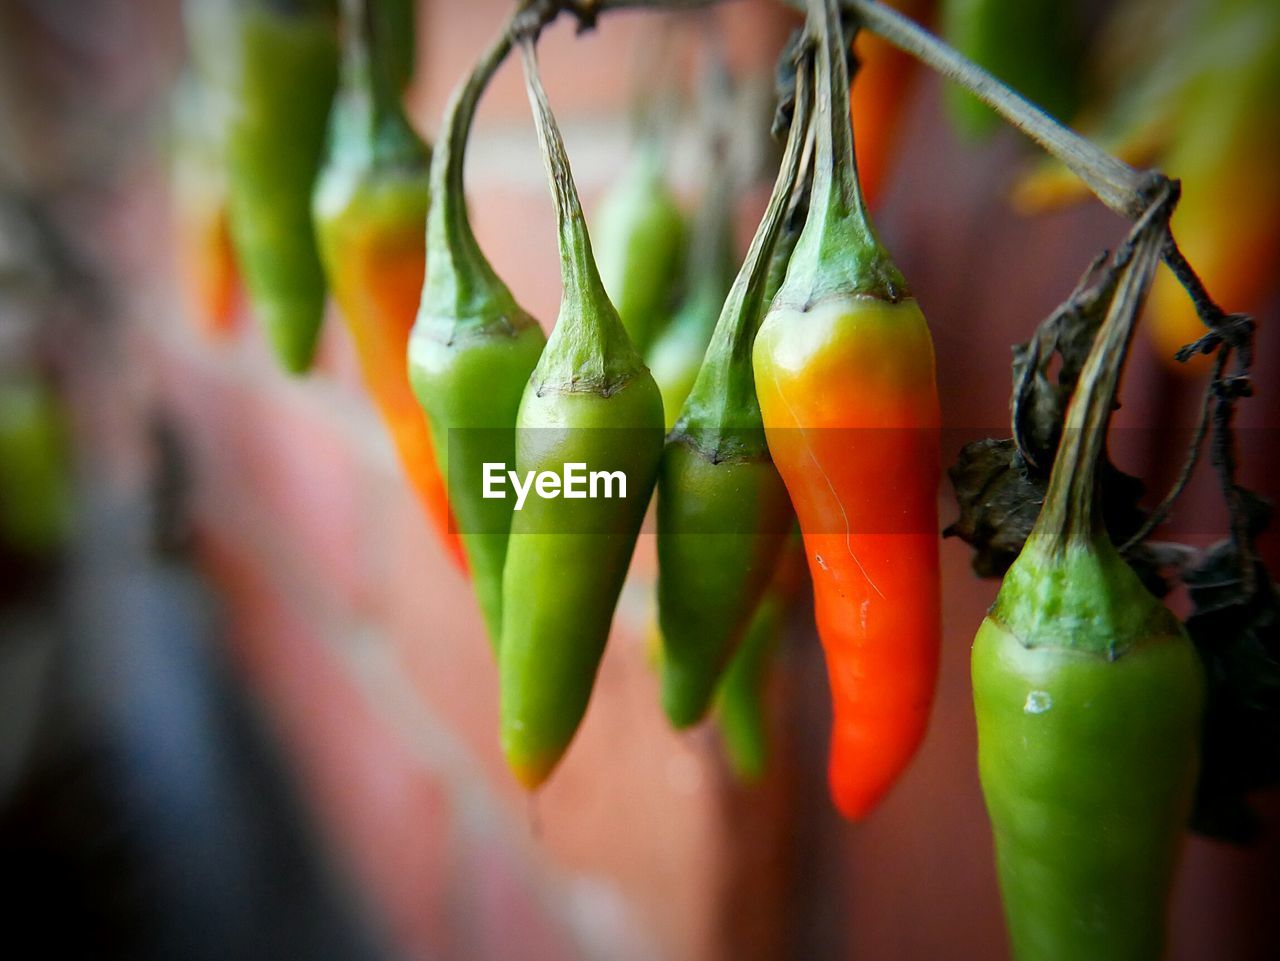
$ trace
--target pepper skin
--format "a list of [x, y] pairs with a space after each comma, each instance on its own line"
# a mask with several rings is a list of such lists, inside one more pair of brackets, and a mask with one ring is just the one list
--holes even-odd
[[337, 82], [338, 52], [336, 20], [332, 3], [321, 0], [229, 0], [235, 4], [236, 20], [231, 93], [234, 103], [228, 134], [228, 160], [231, 183], [231, 232], [249, 298], [285, 371], [304, 373], [312, 364], [325, 306], [326, 288], [311, 216], [312, 187], [323, 156], [328, 116]]
[[1178, 620], [1149, 593], [1109, 540], [1094, 497], [1098, 463], [1135, 312], [1163, 244], [1163, 225], [1134, 256], [1077, 384], [1040, 516], [1020, 555], [1007, 572], [996, 602], [976, 636], [971, 656], [980, 776], [995, 839], [997, 866], [1014, 958], [1018, 961], [1157, 961], [1162, 955], [1167, 901], [1194, 791], [1203, 702], [1203, 672], [1193, 645]]
[[684, 220], [664, 176], [659, 145], [646, 141], [637, 145], [636, 153], [601, 204], [594, 227], [600, 275], [633, 343], [643, 353], [648, 349], [670, 307], [682, 262], [684, 238]]
[[532, 496], [513, 518], [503, 584], [503, 628], [500, 648], [501, 738], [507, 762], [519, 781], [532, 790], [545, 780], [561, 758], [583, 717], [610, 628], [615, 606], [653, 488], [662, 451], [662, 405], [660, 393], [607, 296], [597, 270], [563, 146], [540, 81], [531, 41], [522, 43], [527, 86], [556, 205], [564, 289], [559, 318], [521, 402], [517, 423], [516, 470], [560, 472], [566, 463], [585, 462], [589, 471], [623, 471], [627, 481], [626, 498], [569, 500]]
[[410, 386], [404, 360], [425, 272], [425, 227], [430, 194], [428, 170], [430, 151], [411, 128], [401, 106], [398, 86], [384, 55], [392, 25], [382, 0], [348, 0], [341, 84], [331, 118], [327, 158], [316, 183], [312, 207], [320, 250], [330, 285], [355, 347], [364, 383], [392, 437], [402, 465], [435, 528], [457, 563], [465, 563], [451, 522], [446, 488], [433, 454], [426, 421]]
[[203, 333], [214, 339], [227, 336], [235, 327], [238, 277], [229, 229], [228, 188], [225, 164], [224, 118], [217, 100], [193, 71], [188, 71], [178, 82], [174, 106], [173, 188], [175, 243], [179, 274], [195, 320]]
[[817, 151], [810, 211], [783, 284], [757, 336], [754, 352], [756, 387], [771, 452], [801, 524], [815, 591], [815, 612], [831, 684], [834, 718], [829, 773], [833, 801], [845, 816], [856, 819], [868, 814], [906, 766], [923, 736], [936, 682], [940, 628], [936, 488], [939, 471], [939, 414], [931, 339], [922, 313], [872, 231], [858, 187], [848, 109], [848, 83], [837, 11], [833, 0], [811, 0], [810, 22], [820, 21], [817, 116], [831, 119], [818, 123]]
[[521, 398], [546, 341], [538, 322], [522, 309], [481, 252], [468, 220], [463, 175], [467, 137], [480, 95], [510, 46], [504, 38], [487, 54], [452, 99], [445, 116], [431, 174], [435, 200], [427, 221], [428, 260], [431, 265], [409, 347], [408, 369], [413, 388], [429, 422], [436, 455], [449, 482], [452, 504], [487, 630], [496, 652], [502, 625], [502, 581], [513, 507], [512, 499], [483, 498], [483, 464], [488, 463], [516, 464], [514, 428]]
[[731, 770], [741, 783], [757, 784], [766, 774], [769, 759], [768, 724], [766, 705], [766, 683], [789, 607], [803, 582], [805, 562], [803, 544], [796, 528], [788, 541], [764, 596], [757, 606], [740, 644], [724, 673], [715, 695], [715, 720]]
[[658, 485], [658, 614], [663, 643], [662, 702], [670, 722], [680, 729], [698, 722], [707, 713], [719, 679], [732, 657], [771, 578], [793, 518], [787, 492], [769, 455], [752, 373], [751, 348], [760, 319], [772, 255], [797, 177], [808, 124], [810, 89], [805, 69], [797, 73], [796, 107], [786, 151], [765, 215], [725, 302], [695, 384], [666, 443]]

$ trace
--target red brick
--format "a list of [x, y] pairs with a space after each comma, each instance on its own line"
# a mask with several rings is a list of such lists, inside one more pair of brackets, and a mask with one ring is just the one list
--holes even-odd
[[397, 731], [376, 715], [342, 663], [315, 633], [317, 616], [304, 617], [262, 566], [233, 543], [220, 543], [214, 534], [202, 538], [205, 561], [232, 600], [229, 614], [233, 647], [251, 684], [267, 702], [325, 830], [387, 924], [394, 939], [415, 958], [438, 957], [449, 942], [448, 903], [453, 852], [450, 801], [446, 790], [403, 743]]
[[463, 909], [469, 920], [460, 956], [472, 961], [571, 961], [580, 956], [563, 924], [553, 919], [547, 899], [540, 896], [538, 881], [514, 861], [511, 850], [497, 839], [487, 839], [476, 844], [471, 850], [467, 871], [469, 883]]

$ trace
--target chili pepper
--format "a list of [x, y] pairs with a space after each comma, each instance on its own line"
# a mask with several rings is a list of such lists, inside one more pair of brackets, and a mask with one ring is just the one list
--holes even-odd
[[[905, 103], [919, 71], [917, 60], [869, 31], [860, 31], [855, 39], [854, 48], [858, 64], [850, 94], [853, 126], [857, 130], [856, 157], [863, 194], [869, 206], [876, 206], [900, 140]], [[922, 0], [901, 0], [891, 5], [916, 19], [927, 13], [931, 4]]]
[[1167, 900], [1195, 784], [1203, 691], [1202, 668], [1182, 625], [1144, 586], [1107, 537], [1095, 492], [1098, 462], [1137, 308], [1157, 263], [1163, 240], [1163, 223], [1139, 242], [1077, 384], [1040, 516], [973, 642], [972, 665], [981, 782], [995, 837], [997, 867], [1014, 957], [1020, 961], [1155, 960], [1161, 957]]
[[665, 712], [675, 727], [687, 727], [704, 717], [720, 677], [738, 645], [774, 569], [792, 521], [792, 511], [782, 479], [770, 458], [752, 374], [751, 349], [760, 320], [771, 257], [797, 177], [810, 108], [808, 76], [798, 71], [794, 115], [786, 151], [763, 219], [725, 302], [697, 378], [666, 443], [658, 484], [658, 613], [663, 642], [662, 700]]
[[238, 279], [228, 220], [228, 186], [225, 167], [225, 120], [218, 108], [218, 102], [195, 73], [189, 70], [182, 75], [175, 90], [174, 107], [173, 194], [177, 265], [194, 317], [202, 331], [213, 338], [228, 334], [234, 327]]
[[931, 338], [923, 315], [869, 223], [854, 164], [844, 46], [834, 0], [810, 0], [810, 25], [818, 34], [816, 161], [808, 217], [781, 287], [755, 340], [755, 381], [770, 451], [787, 487], [803, 531], [815, 593], [815, 611], [832, 690], [834, 718], [829, 774], [834, 803], [849, 818], [863, 817], [885, 793], [912, 756], [923, 735], [936, 682], [940, 624], [936, 487], [939, 470], [939, 415]]
[[765, 694], [766, 681], [789, 606], [801, 583], [805, 561], [803, 545], [796, 529], [789, 537], [767, 589], [757, 606], [740, 644], [724, 673], [715, 695], [715, 715], [722, 742], [733, 773], [742, 782], [755, 783], [761, 780], [766, 772], [769, 754]]
[[660, 147], [648, 134], [636, 147], [635, 153], [601, 204], [593, 232], [597, 240], [597, 261], [605, 289], [614, 304], [633, 343], [642, 353], [647, 350], [660, 325], [661, 318], [668, 311], [680, 269], [684, 239], [683, 218], [663, 174], [663, 161]]
[[64, 413], [51, 390], [34, 374], [21, 372], [0, 375], [0, 557], [9, 552], [31, 559], [51, 556], [67, 540], [74, 512], [71, 474], [67, 454], [67, 426]]
[[[1052, 0], [942, 0], [943, 36], [958, 50], [1051, 115], [1061, 119], [1070, 117], [1078, 105], [1080, 89], [1080, 65], [1083, 61], [1082, 32], [1076, 4]], [[996, 113], [957, 85], [948, 85], [945, 90], [946, 105], [954, 127], [969, 137], [989, 136], [999, 125]]]
[[231, 231], [250, 301], [263, 323], [282, 366], [291, 373], [306, 372], [312, 362], [325, 306], [325, 280], [317, 249], [311, 212], [312, 187], [323, 155], [328, 115], [337, 80], [338, 52], [335, 9], [329, 0], [231, 0], [235, 5], [236, 55], [228, 58], [234, 68], [231, 93], [235, 104], [228, 132], [228, 160], [231, 184]]
[[662, 394], [667, 427], [672, 427], [693, 385], [732, 280], [732, 231], [730, 178], [721, 166], [711, 165], [715, 175], [707, 183], [707, 194], [694, 225], [686, 272], [688, 291], [671, 321], [656, 337], [647, 353], [648, 364]]
[[435, 527], [456, 560], [462, 564], [461, 549], [451, 523], [447, 491], [433, 452], [426, 419], [416, 400], [405, 368], [405, 355], [423, 283], [425, 264], [425, 229], [430, 193], [430, 150], [411, 128], [400, 101], [398, 83], [386, 54], [394, 23], [386, 0], [345, 0], [341, 81], [332, 112], [326, 157], [314, 187], [313, 214], [321, 257], [332, 290], [354, 344], [364, 382], [391, 436], [404, 469]]
[[508, 764], [522, 783], [531, 789], [545, 780], [564, 753], [585, 712], [618, 597], [650, 497], [662, 451], [662, 396], [607, 297], [597, 269], [563, 145], [539, 78], [532, 41], [522, 40], [526, 83], [555, 201], [564, 291], [558, 321], [523, 396], [517, 421], [516, 461], [518, 472], [559, 471], [568, 463], [584, 463], [590, 471], [622, 472], [626, 479], [625, 497], [572, 500], [532, 497], [513, 518], [503, 582], [503, 627], [500, 650], [501, 735]]
[[416, 55], [416, 0], [382, 0], [382, 12], [386, 25], [384, 39], [386, 67], [395, 90], [403, 92], [413, 80]]
[[492, 641], [496, 646], [501, 630], [502, 578], [512, 514], [512, 501], [482, 496], [484, 463], [512, 464], [516, 461], [514, 428], [521, 398], [546, 341], [540, 326], [517, 302], [479, 249], [468, 218], [463, 180], [466, 144], [479, 97], [511, 45], [504, 34], [455, 93], [447, 109], [431, 173], [435, 201], [427, 219], [428, 259], [431, 265], [409, 347], [409, 377], [428, 420], [437, 457], [450, 481], [451, 498], [479, 602]]
[[[1280, 6], [1269, 0], [1238, 0], [1211, 5], [1214, 19], [1201, 34], [1212, 38], [1215, 60], [1194, 82], [1181, 109], [1175, 137], [1163, 164], [1167, 172], [1183, 181], [1182, 199], [1172, 220], [1181, 250], [1217, 302], [1230, 311], [1259, 312], [1277, 287], [1276, 263], [1280, 262], [1280, 117], [1275, 106], [1280, 94]], [[1178, 350], [1206, 333], [1194, 307], [1170, 271], [1157, 276], [1152, 292], [1150, 330], [1158, 353], [1172, 367], [1202, 373], [1207, 362], [1186, 366], [1173, 361]]]

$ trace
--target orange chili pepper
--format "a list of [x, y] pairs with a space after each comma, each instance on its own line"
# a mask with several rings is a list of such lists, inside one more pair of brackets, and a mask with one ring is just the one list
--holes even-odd
[[217, 121], [216, 100], [193, 72], [182, 76], [175, 91], [173, 168], [175, 248], [180, 279], [200, 329], [211, 337], [225, 336], [235, 327], [238, 274], [230, 232], [224, 136]]
[[429, 195], [429, 149], [412, 130], [401, 106], [397, 82], [378, 54], [386, 42], [384, 5], [376, 0], [348, 4], [342, 81], [331, 120], [328, 156], [316, 185], [313, 206], [321, 255], [333, 294], [353, 339], [365, 384], [392, 438], [407, 475], [454, 561], [467, 566], [450, 512], [446, 487], [435, 460], [426, 418], [410, 386], [407, 364], [408, 337], [415, 321], [425, 273], [425, 234]]
[[[850, 93], [853, 126], [857, 133], [855, 148], [860, 181], [865, 199], [872, 206], [877, 204], [900, 139], [905, 103], [918, 72], [915, 59], [869, 31], [860, 31], [854, 42], [854, 50], [858, 60], [858, 68]], [[918, 20], [930, 11], [932, 4], [915, 0], [902, 0], [891, 5]]]
[[932, 343], [923, 315], [869, 224], [854, 165], [847, 99], [848, 83], [835, 0], [810, 0], [810, 22], [822, 18], [818, 63], [818, 118], [817, 152], [810, 212], [784, 282], [757, 336], [754, 349], [755, 381], [770, 450], [799, 518], [813, 581], [817, 624], [826, 657], [834, 710], [829, 776], [834, 802], [845, 816], [859, 819], [871, 810], [907, 764], [923, 736], [936, 682], [940, 632], [936, 487], [939, 468], [939, 414]]

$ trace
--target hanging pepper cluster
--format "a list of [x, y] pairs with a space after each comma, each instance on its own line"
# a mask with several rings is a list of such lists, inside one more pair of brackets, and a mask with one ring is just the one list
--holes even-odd
[[[866, 818], [892, 789], [924, 739], [937, 680], [941, 627], [937, 494], [941, 421], [930, 330], [909, 285], [875, 232], [867, 200], [884, 178], [911, 55], [957, 83], [948, 107], [959, 128], [982, 135], [1001, 117], [1024, 131], [1134, 228], [1113, 256], [1100, 256], [1065, 302], [1015, 352], [1010, 436], [971, 443], [950, 472], [961, 514], [945, 532], [973, 545], [975, 572], [1004, 580], [971, 650], [979, 762], [1013, 952], [1018, 959], [1157, 959], [1178, 852], [1187, 826], [1243, 841], [1255, 827], [1246, 793], [1280, 781], [1280, 597], [1254, 547], [1271, 509], [1236, 481], [1235, 404], [1250, 393], [1253, 320], [1218, 307], [1209, 287], [1249, 306], [1275, 222], [1249, 215], [1199, 231], [1214, 212], [1202, 188], [1252, 136], [1272, 151], [1273, 130], [1247, 108], [1274, 85], [1276, 19], [1251, 0], [1223, 4], [1223, 32], [1254, 30], [1257, 49], [1227, 93], [1195, 70], [1178, 91], [1186, 112], [1229, 102], [1221, 144], [1166, 138], [1187, 185], [1106, 154], [995, 79], [1024, 90], [1059, 117], [1076, 111], [1086, 84], [1074, 69], [1083, 33], [1075, 12], [1051, 3], [943, 2], [943, 30], [995, 76], [876, 0], [806, 0], [807, 19], [781, 56], [776, 130], [786, 141], [768, 204], [737, 273], [731, 247], [732, 182], [723, 128], [705, 140], [713, 168], [691, 233], [666, 180], [662, 139], [647, 127], [590, 233], [537, 62], [539, 33], [566, 10], [585, 28], [614, 6], [663, 6], [661, 0], [525, 0], [449, 100], [434, 155], [410, 126], [401, 101], [413, 67], [411, 2], [300, 0], [232, 0], [189, 6], [195, 69], [182, 97], [217, 106], [176, 157], [189, 285], [211, 329], [228, 327], [239, 281], [286, 370], [310, 367], [329, 291], [355, 344], [365, 384], [444, 543], [469, 573], [498, 666], [501, 745], [515, 778], [534, 790], [556, 771], [584, 718], [644, 518], [654, 497], [661, 708], [676, 729], [716, 717], [733, 770], [750, 782], [766, 773], [768, 665], [807, 567], [833, 707], [828, 776], [834, 805], [851, 820]], [[518, 50], [555, 213], [563, 299], [549, 338], [487, 261], [468, 220], [463, 166], [474, 115], [490, 78]], [[1140, 313], [1154, 284], [1160, 345], [1180, 361], [1205, 354], [1212, 369], [1200, 424], [1176, 487], [1153, 508], [1142, 505], [1143, 485], [1106, 458], [1108, 426]], [[1208, 444], [1228, 510], [1230, 538], [1204, 554], [1152, 540]], [[1016, 195], [1025, 208], [1075, 195], [1057, 168], [1025, 176]], [[1240, 284], [1205, 239], [1241, 231]], [[1183, 623], [1159, 600], [1180, 579], [1195, 608]], [[1173, 237], [1184, 223], [1194, 232], [1191, 262], [1208, 266], [1208, 288]], [[570, 468], [589, 474], [591, 493], [572, 494]], [[1274, 176], [1259, 170], [1260, 198], [1270, 205]], [[222, 61], [210, 53], [210, 36], [235, 51]], [[494, 479], [520, 489], [519, 497], [494, 495]]]

